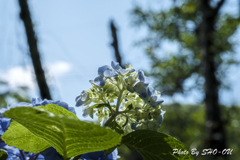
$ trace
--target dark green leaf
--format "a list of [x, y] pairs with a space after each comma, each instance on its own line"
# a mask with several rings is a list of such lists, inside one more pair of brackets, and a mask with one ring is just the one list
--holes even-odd
[[99, 103], [97, 104], [92, 105], [94, 106], [90, 106], [93, 108], [99, 108], [104, 107], [108, 105], [107, 103]]
[[117, 147], [118, 146], [115, 146], [106, 150], [104, 150], [104, 154], [107, 155], [108, 155], [114, 151]]
[[132, 110], [133, 108], [132, 104], [131, 104], [127, 106], [126, 111]]
[[121, 135], [125, 134], [124, 133], [123, 129], [118, 125], [119, 124], [114, 121], [112, 121], [108, 126], [112, 129], [114, 130]]
[[168, 135], [162, 133], [154, 132], [156, 131], [144, 130], [139, 130], [132, 132], [127, 135], [123, 136], [122, 140], [122, 144], [126, 145], [129, 149], [134, 150], [136, 150], [143, 156], [144, 160], [179, 160], [177, 159], [184, 160], [193, 160], [193, 159], [190, 153], [186, 155], [182, 154], [181, 155], [177, 154], [173, 154], [173, 149], [177, 149], [183, 151], [187, 151], [183, 144], [176, 139]]
[[6, 152], [4, 150], [0, 149], [0, 160], [7, 160], [8, 156]]

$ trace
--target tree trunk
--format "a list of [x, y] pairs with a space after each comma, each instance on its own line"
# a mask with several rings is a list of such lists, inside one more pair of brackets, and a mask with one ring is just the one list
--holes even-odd
[[40, 56], [38, 49], [36, 35], [35, 37], [35, 32], [34, 32], [31, 18], [29, 8], [27, 2], [27, 0], [19, 0], [19, 4], [21, 9], [20, 13], [20, 17], [24, 23], [28, 43], [31, 57], [35, 73], [37, 82], [40, 92], [41, 98], [44, 99], [46, 99], [45, 98], [50, 100], [51, 98], [50, 92], [47, 84], [43, 68], [42, 68]]
[[[218, 149], [219, 152], [226, 148], [226, 141], [224, 128], [221, 116], [221, 112], [219, 104], [219, 97], [218, 93], [220, 84], [216, 76], [216, 72], [219, 66], [215, 62], [215, 58], [217, 54], [213, 49], [213, 35], [215, 31], [214, 26], [216, 22], [216, 19], [218, 12], [224, 1], [225, 0], [221, 0], [216, 8], [212, 8], [209, 4], [209, 0], [200, 0], [200, 9], [202, 13], [202, 21], [197, 31], [200, 48], [203, 55], [203, 74], [205, 78], [205, 93], [206, 115], [206, 130], [207, 136], [206, 141], [206, 145], [204, 148]], [[216, 159], [223, 155], [219, 153], [214, 156], [208, 156], [209, 159]]]

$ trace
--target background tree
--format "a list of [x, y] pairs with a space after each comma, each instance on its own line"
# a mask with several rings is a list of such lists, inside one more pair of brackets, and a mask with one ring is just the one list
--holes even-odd
[[30, 99], [28, 95], [28, 88], [25, 86], [19, 86], [14, 88], [14, 90], [9, 86], [8, 82], [1, 80], [0, 81], [0, 108], [7, 108], [7, 106], [13, 104], [11, 103], [24, 102], [29, 102]]
[[[172, 95], [175, 93], [186, 93], [196, 88], [204, 94], [204, 100], [206, 107], [206, 119], [205, 123], [206, 131], [206, 136], [205, 147], [210, 148], [217, 148], [220, 150], [226, 148], [225, 135], [219, 104], [219, 100], [218, 93], [220, 88], [227, 86], [226, 77], [227, 69], [233, 64], [237, 63], [234, 57], [235, 53], [233, 48], [235, 44], [230, 38], [234, 35], [239, 24], [239, 20], [236, 16], [225, 13], [221, 13], [220, 10], [224, 4], [224, 0], [217, 1], [209, 0], [198, 1], [196, 0], [187, 0], [183, 1], [174, 1], [173, 6], [168, 10], [159, 11], [155, 9], [144, 9], [139, 6], [135, 7], [132, 12], [133, 22], [136, 26], [146, 26], [149, 32], [146, 38], [139, 42], [140, 45], [144, 45], [147, 55], [151, 58], [152, 68], [148, 75], [155, 77], [155, 86], [165, 95]], [[170, 41], [179, 48], [175, 53], [163, 54], [159, 54], [161, 50], [161, 45], [166, 41]], [[194, 81], [194, 85], [188, 86], [184, 85], [187, 79]], [[215, 159], [215, 156], [209, 158]]]

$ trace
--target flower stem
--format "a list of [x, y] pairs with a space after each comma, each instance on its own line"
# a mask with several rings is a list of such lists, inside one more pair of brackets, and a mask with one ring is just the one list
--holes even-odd
[[124, 91], [124, 89], [122, 89], [122, 91], [121, 89], [117, 100], [116, 111], [117, 113], [119, 110], [119, 109], [122, 99], [122, 95]]
[[108, 126], [119, 113], [120, 115], [119, 109], [122, 99], [122, 95], [124, 91], [124, 89], [121, 89], [117, 100], [116, 110], [115, 113], [113, 113], [111, 117], [108, 119], [104, 125], [104, 126]]

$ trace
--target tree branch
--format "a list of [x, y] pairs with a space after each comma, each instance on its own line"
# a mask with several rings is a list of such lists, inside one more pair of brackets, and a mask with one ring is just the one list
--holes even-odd
[[19, 0], [19, 4], [21, 9], [20, 13], [20, 17], [24, 23], [28, 43], [31, 57], [35, 73], [37, 82], [40, 92], [40, 94], [43, 100], [45, 98], [50, 100], [51, 98], [50, 92], [47, 84], [43, 68], [42, 68], [40, 56], [38, 49], [37, 43], [37, 39], [34, 32], [31, 18], [29, 8], [27, 2], [27, 0]]
[[111, 45], [113, 48], [115, 52], [115, 56], [117, 61], [123, 69], [124, 68], [125, 68], [123, 64], [122, 63], [122, 58], [119, 51], [118, 42], [116, 30], [117, 30], [114, 24], [113, 20], [111, 20], [110, 24], [111, 32], [113, 40], [113, 43], [112, 41]]
[[214, 12], [214, 16], [216, 16], [218, 13], [220, 9], [225, 1], [226, 0], [220, 0], [217, 5], [214, 9], [213, 14]]

